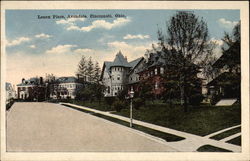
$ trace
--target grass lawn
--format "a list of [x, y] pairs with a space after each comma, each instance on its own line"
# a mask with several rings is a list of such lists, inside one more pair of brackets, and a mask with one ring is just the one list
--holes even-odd
[[212, 138], [210, 139], [220, 140], [235, 134], [241, 132], [241, 127], [237, 127], [239, 128], [235, 128], [224, 132], [219, 134], [209, 138]]
[[[198, 107], [190, 107], [188, 112], [185, 113], [181, 106], [177, 105], [171, 108], [167, 104], [159, 103], [154, 104], [149, 104], [145, 107], [138, 110], [134, 109], [133, 113], [133, 117], [138, 120], [140, 120], [155, 124], [174, 129], [194, 134], [204, 136], [209, 134], [241, 123], [241, 109], [239, 105], [232, 106], [226, 107], [204, 106]], [[124, 116], [129, 117], [129, 109], [124, 109], [120, 112], [114, 112], [116, 114]]]
[[202, 146], [196, 150], [199, 152], [233, 152], [231, 151], [217, 147], [210, 145], [203, 145], [205, 146]]
[[[213, 106], [203, 105], [199, 107], [193, 107], [189, 106], [189, 110], [185, 113], [182, 106], [178, 105], [173, 105], [173, 107], [169, 107], [169, 105], [160, 101], [155, 101], [154, 103], [150, 102], [147, 102], [145, 107], [141, 107], [139, 110], [133, 109], [133, 118], [139, 120], [170, 128], [202, 136], [204, 136], [217, 131], [236, 125], [241, 124], [241, 110], [240, 105], [227, 106], [223, 107], [223, 106], [219, 107]], [[114, 111], [114, 109], [106, 104], [102, 101], [100, 104], [97, 102], [88, 102], [74, 101], [70, 103], [72, 103], [92, 108], [103, 111]], [[129, 118], [129, 105], [127, 109], [123, 109], [119, 112], [112, 112], [115, 114], [124, 116]]]
[[241, 146], [241, 136], [240, 136], [238, 137], [237, 137], [231, 140], [227, 141], [229, 143]]
[[110, 111], [114, 109], [108, 105], [103, 101], [100, 102], [100, 103], [96, 101], [91, 102], [87, 101], [83, 101], [71, 100], [73, 101], [69, 103], [72, 103], [78, 105], [89, 107], [97, 110], [104, 111]]

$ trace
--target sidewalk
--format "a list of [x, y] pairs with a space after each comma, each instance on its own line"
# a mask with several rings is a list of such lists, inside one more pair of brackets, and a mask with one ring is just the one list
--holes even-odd
[[[137, 120], [133, 119], [133, 123], [139, 125], [152, 129], [171, 134], [185, 138], [184, 140], [176, 142], [168, 142], [168, 145], [180, 151], [185, 152], [191, 152], [195, 151], [200, 147], [204, 145], [210, 145], [229, 150], [235, 152], [239, 152], [241, 151], [241, 147], [236, 145], [230, 144], [223, 141], [219, 141], [211, 139], [209, 139], [208, 135], [204, 137], [184, 132], [168, 128]], [[122, 120], [128, 122], [130, 122], [130, 118], [125, 117], [109, 113], [110, 112], [105, 112], [94, 109], [93, 109], [86, 107], [72, 104], [68, 103], [59, 103], [63, 105], [68, 105], [73, 107], [75, 108], [82, 109], [107, 116]], [[213, 135], [219, 133], [220, 133], [227, 130], [221, 130], [221, 131], [214, 133], [213, 134]]]

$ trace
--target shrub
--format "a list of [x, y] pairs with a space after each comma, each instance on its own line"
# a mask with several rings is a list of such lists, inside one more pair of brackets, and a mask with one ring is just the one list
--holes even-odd
[[199, 105], [202, 101], [204, 98], [205, 97], [201, 94], [196, 94], [192, 95], [189, 99], [189, 103], [192, 105]]
[[114, 103], [115, 99], [115, 97], [105, 97], [105, 102], [110, 106]]
[[115, 110], [118, 112], [119, 112], [126, 107], [125, 103], [122, 101], [118, 100], [116, 101], [115, 101], [113, 105]]
[[132, 100], [134, 101], [133, 102], [134, 108], [138, 110], [140, 107], [144, 105], [144, 100], [141, 98], [136, 98]]
[[211, 102], [212, 105], [214, 105], [221, 99], [221, 95], [217, 94], [213, 94], [215, 95], [212, 95]]

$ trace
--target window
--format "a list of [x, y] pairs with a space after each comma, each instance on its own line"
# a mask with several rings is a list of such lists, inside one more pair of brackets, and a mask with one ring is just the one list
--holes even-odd
[[118, 87], [117, 87], [119, 91], [120, 89], [119, 85]]
[[158, 84], [159, 83], [155, 82], [155, 89], [158, 89]]
[[155, 75], [157, 75], [157, 68], [155, 68], [155, 69], [154, 72], [155, 70]]
[[130, 78], [131, 82], [133, 80], [131, 76]]
[[164, 68], [162, 66], [160, 69], [160, 74], [164, 74]]
[[110, 86], [108, 86], [108, 93], [110, 93]]
[[117, 80], [120, 80], [120, 76], [117, 76]]

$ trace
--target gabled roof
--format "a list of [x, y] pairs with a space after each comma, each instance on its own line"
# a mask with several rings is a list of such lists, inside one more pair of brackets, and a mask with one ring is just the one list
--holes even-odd
[[130, 62], [129, 63], [129, 64], [131, 67], [132, 68], [130, 72], [131, 73], [136, 67], [136, 66], [145, 58], [142, 57], [138, 58]]

